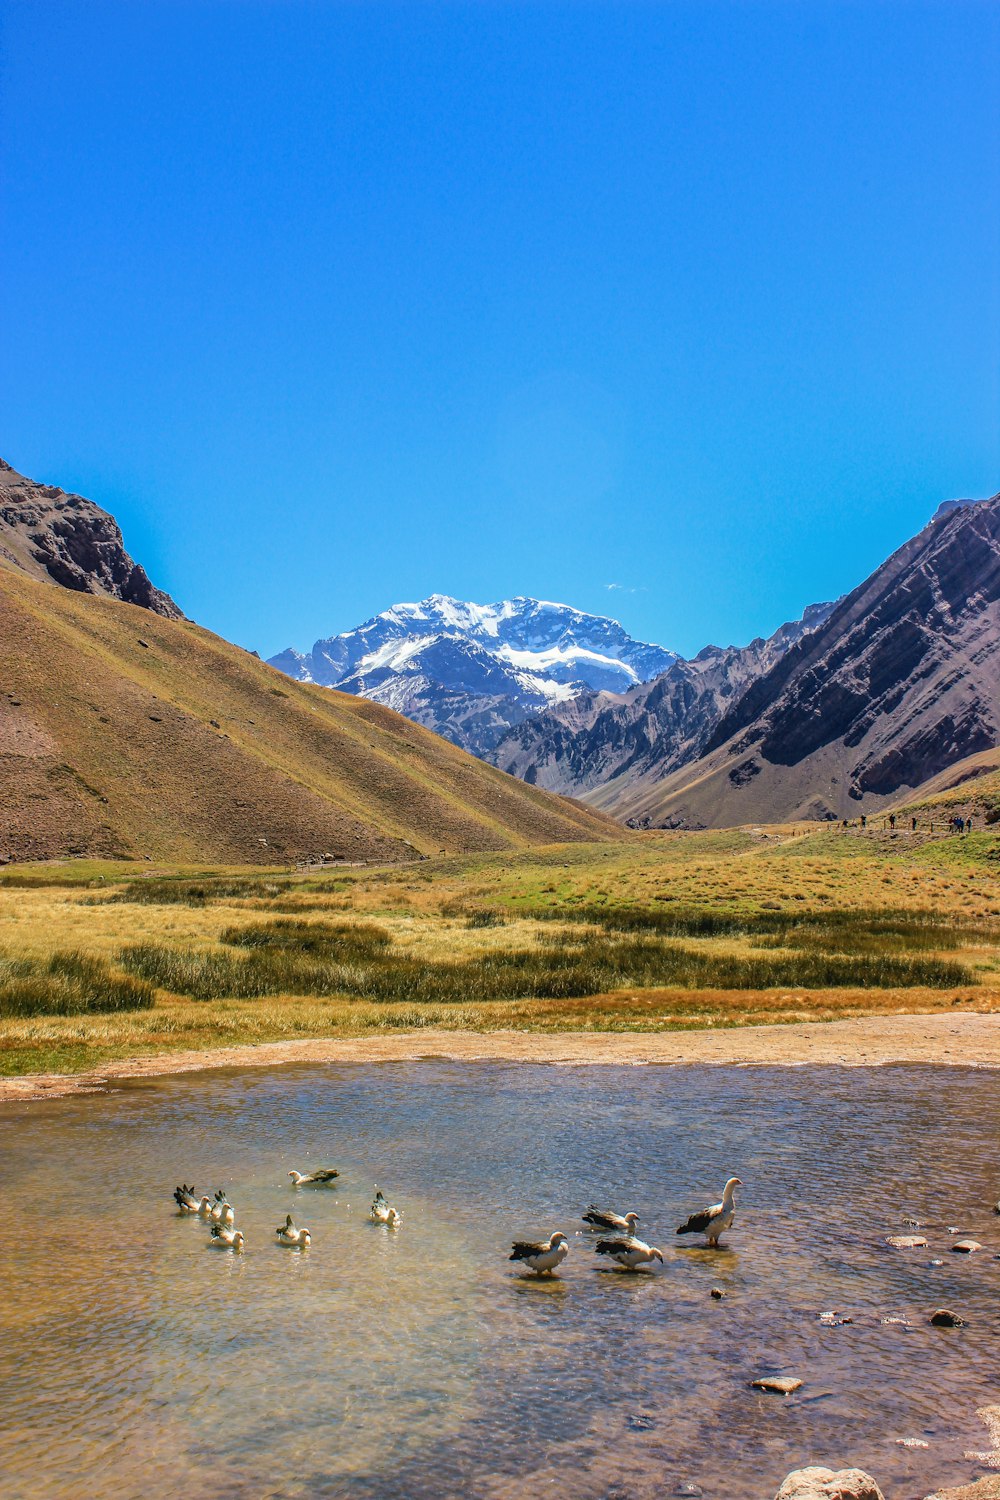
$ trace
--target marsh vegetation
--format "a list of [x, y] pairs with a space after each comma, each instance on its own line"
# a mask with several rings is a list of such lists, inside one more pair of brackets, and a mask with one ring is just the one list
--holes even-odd
[[997, 1000], [1000, 914], [993, 875], [1000, 839], [995, 833], [920, 849], [887, 839], [847, 840], [826, 829], [807, 833], [646, 835], [614, 845], [561, 846], [520, 856], [484, 855], [349, 871], [152, 870], [141, 875], [128, 865], [59, 866], [12, 871], [0, 888], [5, 937], [0, 972], [0, 1066], [6, 1071], [81, 1067], [128, 1053], [403, 1028], [617, 1031], [733, 1025], [963, 1006], [991, 1010]]

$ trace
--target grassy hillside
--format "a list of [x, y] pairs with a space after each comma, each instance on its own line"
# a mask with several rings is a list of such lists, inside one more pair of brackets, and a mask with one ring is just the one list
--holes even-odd
[[917, 816], [919, 821], [939, 813], [943, 817], [960, 815], [990, 824], [1000, 820], [1000, 749], [992, 749], [959, 761], [920, 786], [894, 809], [901, 816]]
[[1000, 834], [985, 829], [960, 838], [897, 832], [785, 828], [700, 834], [651, 834], [620, 841], [444, 857], [417, 864], [294, 875], [277, 870], [152, 871], [140, 880], [111, 864], [37, 868], [0, 876], [0, 1073], [81, 1069], [126, 1055], [264, 1041], [413, 1029], [650, 1031], [905, 1012], [996, 1010], [1000, 1002], [1000, 901], [995, 880]]
[[292, 682], [264, 663], [188, 621], [169, 620], [128, 604], [58, 588], [0, 565], [0, 858], [32, 861], [67, 855], [221, 864], [286, 863], [328, 855], [351, 862], [408, 859], [420, 854], [496, 849], [621, 835], [615, 824], [591, 810], [518, 782], [376, 703]]

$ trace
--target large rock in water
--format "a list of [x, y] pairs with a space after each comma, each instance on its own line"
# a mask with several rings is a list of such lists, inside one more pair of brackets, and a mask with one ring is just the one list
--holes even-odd
[[875, 1480], [863, 1471], [853, 1468], [836, 1472], [824, 1467], [808, 1467], [794, 1471], [787, 1476], [776, 1495], [775, 1500], [884, 1500], [883, 1494]]

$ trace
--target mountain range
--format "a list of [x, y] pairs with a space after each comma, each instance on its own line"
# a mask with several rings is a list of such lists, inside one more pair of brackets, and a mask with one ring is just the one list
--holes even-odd
[[945, 501], [925, 529], [839, 602], [811, 605], [800, 618], [745, 646], [707, 647], [692, 659], [632, 640], [617, 622], [524, 598], [481, 607], [441, 597], [390, 609], [354, 631], [318, 643], [309, 657], [285, 652], [273, 664], [296, 675], [385, 701], [528, 783], [578, 798], [638, 827], [710, 826], [791, 818], [839, 818], [886, 805], [955, 762], [1000, 743], [1000, 589], [997, 584], [1000, 499]]
[[441, 596], [393, 608], [301, 655], [288, 650], [269, 664], [195, 625], [129, 554], [114, 519], [90, 500], [27, 479], [0, 462], [0, 861], [87, 853], [188, 861], [393, 860], [428, 854], [613, 837], [622, 820], [638, 828], [708, 827], [796, 819], [837, 819], [941, 795], [996, 770], [1000, 757], [1000, 497], [944, 503], [928, 525], [855, 589], [746, 646], [707, 647], [687, 662], [663, 647], [636, 641], [615, 621], [526, 597], [480, 606]]
[[589, 690], [623, 690], [656, 677], [679, 659], [671, 650], [633, 640], [616, 620], [581, 612], [567, 605], [521, 597], [483, 606], [438, 594], [416, 603], [397, 604], [351, 631], [317, 641], [309, 654], [289, 649], [269, 659], [271, 664], [297, 680], [335, 688], [386, 704], [476, 754], [492, 759], [492, 751], [511, 727], [555, 704], [570, 702]]

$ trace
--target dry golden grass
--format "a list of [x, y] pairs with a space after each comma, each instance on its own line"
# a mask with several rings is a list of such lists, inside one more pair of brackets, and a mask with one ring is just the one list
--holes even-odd
[[[126, 1055], [404, 1028], [642, 1031], [962, 1009], [995, 1010], [1000, 1004], [1000, 903], [996, 875], [1000, 836], [988, 833], [918, 845], [899, 838], [846, 836], [835, 830], [769, 830], [700, 834], [656, 834], [615, 844], [561, 845], [525, 853], [455, 857], [392, 868], [329, 872], [293, 878], [275, 871], [267, 880], [271, 896], [230, 898], [202, 905], [140, 903], [115, 899], [137, 868], [105, 866], [80, 885], [0, 886], [0, 946], [7, 955], [43, 958], [57, 951], [78, 950], [112, 959], [123, 947], [144, 942], [194, 952], [218, 951], [221, 932], [235, 925], [296, 914], [309, 921], [375, 920], [390, 933], [394, 951], [436, 964], [549, 943], [576, 907], [708, 910], [748, 915], [774, 912], [933, 912], [962, 924], [977, 923], [955, 950], [943, 944], [940, 957], [964, 962], [975, 982], [955, 988], [706, 990], [630, 988], [568, 1000], [395, 1004], [336, 998], [273, 997], [203, 1002], [159, 992], [153, 1010], [133, 1014], [0, 1020], [0, 1071], [76, 1070]], [[751, 933], [679, 940], [693, 950], [737, 957], [760, 951]], [[501, 912], [497, 925], [469, 925], [471, 911]], [[53, 867], [37, 876], [54, 881], [70, 880], [73, 868]], [[557, 920], [532, 920], [541, 911]]]

